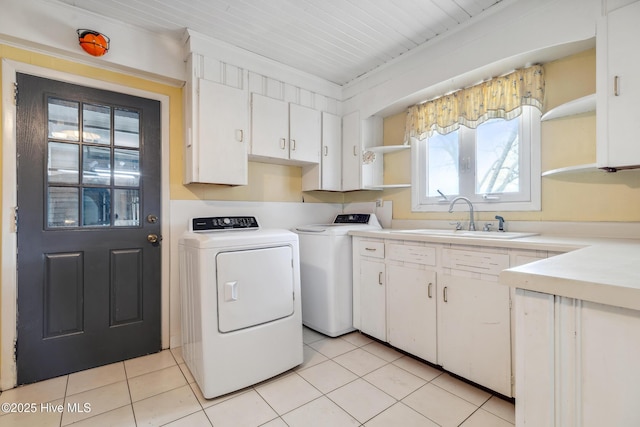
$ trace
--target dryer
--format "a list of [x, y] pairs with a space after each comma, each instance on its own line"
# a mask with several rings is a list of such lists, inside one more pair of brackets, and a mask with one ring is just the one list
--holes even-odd
[[302, 314], [303, 324], [308, 327], [331, 337], [335, 337], [356, 330], [353, 326], [353, 307], [352, 238], [348, 233], [352, 230], [380, 229], [381, 225], [374, 214], [338, 214], [332, 224], [320, 224], [301, 226], [294, 229], [299, 238], [301, 270]]
[[299, 248], [297, 235], [287, 230], [273, 229], [261, 229], [255, 217], [206, 217], [192, 219], [189, 229], [179, 241], [181, 303], [182, 317], [183, 357], [205, 398], [212, 398], [252, 385], [281, 373], [302, 363], [303, 357], [299, 260]]

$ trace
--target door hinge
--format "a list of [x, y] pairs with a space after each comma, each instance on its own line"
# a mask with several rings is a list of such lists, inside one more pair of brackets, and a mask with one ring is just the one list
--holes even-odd
[[18, 104], [18, 83], [16, 82], [14, 82], [14, 105], [17, 106]]

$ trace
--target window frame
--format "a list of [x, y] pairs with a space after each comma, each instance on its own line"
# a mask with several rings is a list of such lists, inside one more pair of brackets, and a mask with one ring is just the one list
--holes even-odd
[[[450, 200], [457, 196], [464, 196], [469, 198], [472, 202], [476, 211], [490, 212], [495, 211], [541, 211], [541, 140], [540, 136], [541, 128], [541, 113], [537, 108], [529, 106], [522, 106], [523, 112], [518, 118], [519, 122], [520, 178], [520, 184], [523, 189], [522, 193], [528, 193], [526, 200], [514, 200], [507, 195], [502, 196], [498, 199], [492, 199], [490, 194], [486, 199], [483, 195], [472, 194], [447, 195], [448, 201], [441, 197], [427, 197], [428, 182], [427, 139], [419, 140], [412, 138], [411, 143], [412, 175], [411, 180], [412, 196], [412, 212], [448, 212]], [[464, 134], [463, 138], [470, 137], [475, 139], [475, 129], [471, 129], [461, 125], [460, 132]], [[475, 166], [475, 157], [472, 162]]]

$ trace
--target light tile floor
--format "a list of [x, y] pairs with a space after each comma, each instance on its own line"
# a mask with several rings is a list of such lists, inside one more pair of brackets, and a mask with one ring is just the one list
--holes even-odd
[[[1, 427], [22, 426], [147, 426], [270, 426], [332, 426], [402, 427], [421, 426], [505, 427], [514, 426], [514, 405], [355, 332], [338, 338], [329, 338], [304, 328], [304, 363], [296, 368], [259, 384], [219, 398], [208, 400], [204, 398], [185, 365], [179, 348], [72, 374], [6, 391], [0, 395], [0, 404], [8, 403], [10, 409], [33, 409], [32, 413], [6, 413], [6, 405], [0, 413]], [[58, 411], [71, 405], [84, 410], [87, 403], [86, 411]]]

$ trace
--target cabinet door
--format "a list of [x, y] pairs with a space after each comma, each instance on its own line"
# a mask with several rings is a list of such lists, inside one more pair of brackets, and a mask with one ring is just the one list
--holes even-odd
[[385, 263], [361, 259], [360, 264], [360, 325], [361, 331], [383, 341], [386, 341], [386, 318]]
[[637, 49], [637, 42], [640, 38], [640, 28], [637, 23], [640, 16], [640, 2], [636, 2], [609, 13], [606, 19], [606, 32], [600, 26], [597, 37], [607, 42], [600, 41], [598, 48], [599, 61], [605, 61], [604, 68], [599, 68], [599, 78], [603, 79], [597, 89], [600, 97], [607, 105], [603, 109], [599, 103], [597, 117], [599, 130], [605, 130], [599, 133], [598, 148], [598, 166], [622, 167], [636, 165], [640, 165], [640, 145], [636, 141], [640, 131], [640, 123], [637, 119], [637, 100], [640, 96], [640, 56]]
[[190, 149], [185, 154], [190, 165], [191, 176], [187, 177], [186, 182], [192, 182], [237, 185], [246, 185], [248, 178], [247, 147], [248, 111], [246, 91], [198, 78], [199, 91], [196, 95], [196, 111], [192, 113], [194, 127], [192, 131], [193, 138]]
[[439, 361], [444, 368], [454, 373], [507, 396], [512, 396], [511, 377], [510, 315], [509, 300], [509, 287], [493, 282], [466, 277], [442, 275], [440, 281], [438, 343], [438, 353]]
[[322, 114], [322, 128], [321, 179], [322, 190], [333, 191], [341, 191], [341, 178], [342, 174], [341, 167], [341, 135], [342, 129], [340, 116], [324, 112]]
[[361, 133], [360, 113], [356, 111], [343, 117], [342, 136], [342, 191], [361, 190]]
[[288, 130], [288, 106], [286, 102], [253, 93], [252, 98], [252, 132], [251, 155], [279, 159], [289, 159]]
[[321, 115], [320, 111], [307, 107], [295, 104], [289, 104], [289, 155], [291, 160], [310, 163], [320, 163], [321, 133]]
[[387, 265], [388, 293], [387, 299], [388, 309], [388, 337], [389, 343], [396, 347], [433, 363], [437, 363], [436, 320], [436, 273], [432, 271], [396, 265]]

